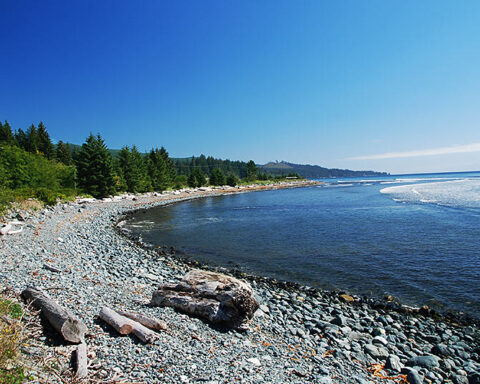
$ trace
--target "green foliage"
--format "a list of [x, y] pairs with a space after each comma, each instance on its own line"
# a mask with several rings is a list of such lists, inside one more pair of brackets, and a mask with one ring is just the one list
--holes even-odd
[[24, 367], [18, 366], [11, 369], [1, 368], [0, 369], [0, 383], [5, 384], [19, 384], [23, 383], [26, 378]]
[[206, 185], [207, 181], [205, 176], [203, 172], [200, 168], [197, 168], [193, 170], [193, 171], [189, 176], [187, 182], [189, 186], [189, 187], [193, 188], [200, 187]]
[[190, 175], [194, 169], [199, 168], [206, 174], [210, 174], [213, 169], [218, 168], [222, 170], [224, 174], [228, 174], [232, 173], [238, 177], [242, 178], [246, 177], [246, 167], [247, 163], [240, 161], [236, 161], [217, 159], [210, 156], [207, 157], [203, 154], [198, 157], [185, 158], [181, 159], [176, 159], [174, 164], [178, 173], [182, 175]]
[[71, 165], [73, 164], [73, 160], [71, 154], [70, 148], [64, 142], [60, 140], [57, 145], [56, 150], [56, 159], [60, 162], [66, 165]]
[[153, 190], [157, 191], [161, 191], [165, 190], [173, 185], [177, 173], [173, 160], [169, 158], [169, 155], [163, 146], [161, 149], [156, 148], [151, 150], [146, 159], [148, 174]]
[[190, 188], [195, 188], [197, 186], [197, 182], [194, 174], [193, 172], [188, 176], [187, 183]]
[[27, 140], [25, 149], [29, 152], [34, 153], [38, 153], [39, 141], [38, 136], [37, 129], [33, 123], [28, 129], [26, 133]]
[[177, 175], [174, 180], [174, 188], [176, 189], [180, 189], [188, 185], [188, 179], [186, 175]]
[[139, 153], [134, 145], [131, 150], [127, 147], [125, 147], [119, 152], [119, 156], [117, 162], [118, 165], [117, 170], [122, 181], [122, 187], [124, 185], [126, 190], [130, 192], [147, 192], [151, 187], [151, 183], [147, 175], [147, 166], [144, 160], [143, 155]]
[[26, 187], [29, 187], [33, 189], [43, 187], [55, 191], [64, 188], [72, 187], [74, 183], [74, 174], [72, 168], [49, 160], [42, 156], [29, 153], [17, 147], [9, 146], [0, 146], [0, 186], [14, 190]]
[[16, 131], [15, 136], [15, 141], [18, 146], [23, 149], [26, 150], [28, 149], [28, 139], [26, 133], [20, 128]]
[[212, 172], [210, 176], [210, 180], [209, 180], [211, 185], [218, 186], [225, 185], [226, 178], [225, 175], [221, 169], [217, 168], [215, 168]]
[[15, 143], [15, 139], [10, 126], [8, 122], [6, 120], [4, 124], [3, 125], [0, 121], [0, 143], [4, 143], [10, 145], [14, 145]]
[[49, 159], [51, 159], [55, 158], [55, 150], [50, 138], [50, 137], [43, 123], [44, 122], [40, 122], [38, 126], [37, 133], [38, 151], [43, 154]]
[[226, 179], [226, 184], [232, 187], [235, 187], [238, 183], [238, 178], [233, 174], [229, 174]]
[[257, 177], [257, 169], [256, 165], [253, 160], [250, 160], [247, 164], [247, 174], [246, 176], [247, 180], [252, 181], [256, 179]]
[[25, 341], [25, 337], [21, 320], [23, 313], [21, 305], [2, 294], [0, 297], [0, 383], [11, 384], [21, 384], [26, 378], [25, 371], [22, 365], [21, 353], [21, 349]]
[[5, 298], [0, 298], [0, 314], [7, 315], [11, 318], [16, 319], [20, 319], [23, 315], [23, 310], [20, 304], [17, 303]]
[[47, 205], [55, 205], [57, 201], [57, 194], [53, 191], [49, 189], [42, 187], [41, 187], [35, 190], [35, 197], [46, 204]]
[[88, 193], [97, 198], [104, 197], [114, 193], [115, 191], [114, 183], [113, 164], [112, 158], [100, 135], [94, 136], [90, 134], [86, 141], [82, 146], [76, 162], [78, 174], [78, 180], [81, 187]]

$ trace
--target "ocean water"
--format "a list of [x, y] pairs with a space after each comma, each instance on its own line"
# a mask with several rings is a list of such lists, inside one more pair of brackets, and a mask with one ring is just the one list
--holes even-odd
[[250, 193], [193, 200], [164, 207], [157, 207], [136, 215], [125, 227], [144, 241], [156, 246], [173, 246], [180, 252], [199, 261], [229, 268], [238, 267], [246, 271], [321, 288], [346, 290], [354, 293], [378, 296], [390, 294], [411, 305], [428, 305], [441, 309], [460, 310], [480, 318], [480, 173], [417, 175], [361, 179], [327, 179], [324, 186]]

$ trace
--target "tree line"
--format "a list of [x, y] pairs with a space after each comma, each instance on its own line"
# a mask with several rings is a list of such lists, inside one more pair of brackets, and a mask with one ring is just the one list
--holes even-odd
[[132, 192], [163, 191], [170, 188], [197, 187], [208, 185], [237, 185], [240, 179], [251, 181], [268, 176], [259, 174], [253, 161], [245, 162], [215, 159], [203, 155], [186, 159], [172, 159], [164, 147], [154, 148], [147, 154], [140, 153], [135, 144], [131, 147], [125, 146], [119, 151], [117, 156], [113, 156], [100, 135], [90, 134], [81, 147], [61, 141], [53, 143], [44, 123], [40, 122], [36, 127], [33, 123], [27, 130], [20, 129], [12, 130], [9, 122], [0, 123], [0, 187], [5, 191], [24, 191], [23, 197], [41, 197], [45, 201], [51, 202], [59, 196], [86, 193], [98, 198], [121, 192]]

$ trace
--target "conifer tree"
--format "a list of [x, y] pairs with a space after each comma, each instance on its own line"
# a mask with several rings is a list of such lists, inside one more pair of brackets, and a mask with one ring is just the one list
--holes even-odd
[[56, 157], [58, 161], [66, 165], [72, 165], [73, 162], [69, 147], [63, 141], [59, 141], [57, 145], [56, 152]]
[[[148, 156], [147, 163], [148, 174], [150, 178], [153, 190], [158, 191], [162, 191], [166, 189], [170, 186], [172, 181], [170, 179], [169, 171], [167, 168], [167, 164], [165, 160], [165, 155], [162, 151], [157, 148], [152, 149]], [[164, 150], [165, 153], [167, 152]], [[167, 157], [168, 159], [168, 152]]]
[[8, 121], [5, 120], [5, 122], [3, 125], [0, 121], [0, 142], [5, 144], [14, 145], [15, 143], [15, 139]]
[[37, 148], [39, 147], [38, 142], [38, 136], [37, 129], [33, 123], [28, 129], [26, 133], [27, 141], [26, 146], [26, 150], [29, 152], [33, 153], [37, 153], [39, 149]]
[[187, 182], [188, 186], [191, 188], [195, 188], [197, 186], [197, 182], [195, 176], [193, 172], [191, 172], [188, 177]]
[[26, 150], [28, 150], [28, 138], [26, 133], [20, 128], [16, 131], [15, 136], [15, 140], [18, 146], [23, 149]]
[[174, 161], [170, 158], [168, 153], [164, 147], [162, 146], [160, 150], [160, 153], [164, 161], [165, 165], [165, 169], [166, 175], [168, 179], [168, 183], [170, 186], [173, 182], [177, 174], [177, 172]]
[[147, 177], [145, 163], [142, 156], [134, 145], [131, 150], [127, 147], [122, 148], [119, 155], [119, 166], [126, 184], [127, 191], [132, 192], [144, 192], [149, 189], [150, 183]]
[[92, 133], [82, 146], [77, 158], [78, 180], [81, 187], [88, 193], [95, 197], [104, 197], [115, 192], [114, 183], [112, 157], [99, 134], [95, 137]]
[[253, 160], [250, 160], [247, 164], [247, 175], [246, 175], [248, 180], [251, 181], [255, 180], [257, 177], [257, 168]]
[[232, 173], [228, 175], [226, 179], [226, 184], [232, 187], [234, 187], [238, 184], [238, 180], [236, 176]]
[[223, 172], [220, 168], [215, 168], [212, 172], [210, 176], [210, 184], [216, 186], [224, 185], [225, 183], [225, 176]]
[[53, 159], [55, 154], [55, 151], [49, 135], [43, 123], [44, 122], [40, 122], [38, 126], [37, 133], [37, 139], [38, 151], [44, 154], [45, 157], [49, 159]]

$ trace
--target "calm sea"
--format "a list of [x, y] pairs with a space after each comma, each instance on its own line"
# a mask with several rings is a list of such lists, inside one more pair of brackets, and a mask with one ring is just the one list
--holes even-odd
[[461, 310], [480, 318], [480, 173], [412, 175], [362, 179], [327, 179], [324, 186], [250, 193], [193, 200], [165, 207], [154, 208], [139, 214], [130, 221], [126, 228], [146, 242], [156, 246], [169, 245], [199, 261], [230, 268], [238, 267], [246, 271], [321, 288], [347, 290], [353, 293], [375, 295], [390, 294], [409, 304], [415, 305], [426, 304], [439, 308]]

